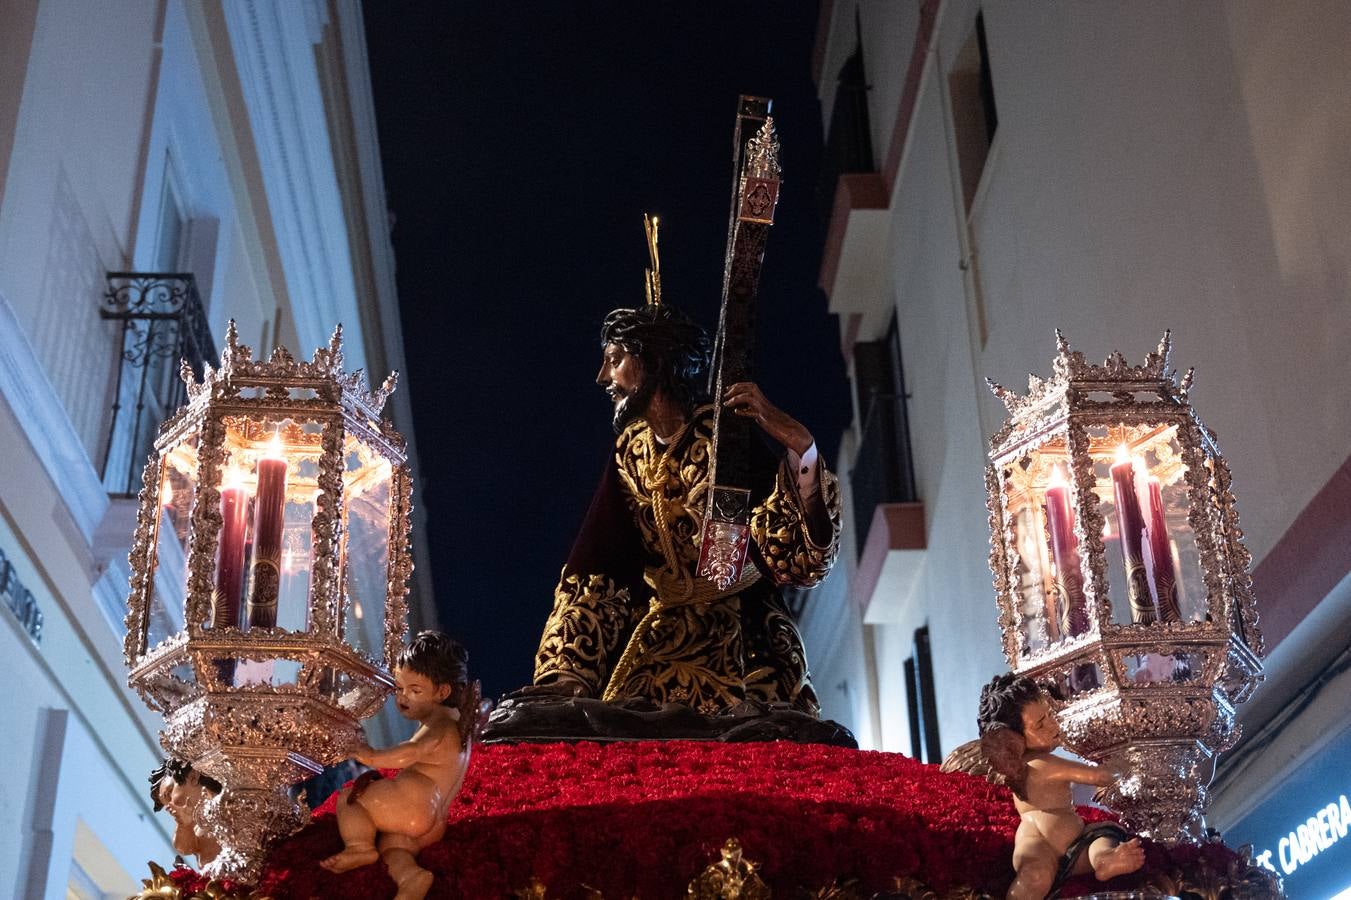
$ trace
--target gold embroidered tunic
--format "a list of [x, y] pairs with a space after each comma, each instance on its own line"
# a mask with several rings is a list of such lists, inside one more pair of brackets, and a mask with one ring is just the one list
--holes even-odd
[[695, 574], [708, 477], [714, 408], [705, 405], [669, 444], [662, 444], [642, 419], [629, 425], [620, 436], [558, 584], [536, 658], [534, 683], [570, 680], [582, 685], [588, 695], [613, 700], [637, 698], [685, 704], [712, 715], [746, 699], [786, 703], [814, 715], [819, 713], [798, 628], [785, 607], [781, 586], [814, 586], [827, 574], [837, 554], [840, 525], [838, 480], [819, 462], [820, 503], [814, 518], [798, 494], [794, 475], [757, 440], [753, 444], [751, 542], [743, 578], [724, 592]]

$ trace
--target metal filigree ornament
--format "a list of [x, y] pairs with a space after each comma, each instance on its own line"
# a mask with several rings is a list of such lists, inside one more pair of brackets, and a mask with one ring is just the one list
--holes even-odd
[[993, 439], [987, 478], [991, 559], [1006, 657], [1012, 670], [1055, 684], [1064, 698], [1058, 708], [1065, 746], [1088, 759], [1124, 768], [1130, 774], [1100, 796], [1133, 831], [1161, 841], [1202, 840], [1207, 789], [1218, 753], [1230, 747], [1240, 734], [1234, 710], [1260, 683], [1263, 647], [1229, 470], [1212, 433], [1197, 418], [1188, 399], [1192, 371], [1181, 377], [1168, 367], [1169, 333], [1140, 366], [1131, 366], [1116, 352], [1102, 365], [1091, 365], [1057, 333], [1058, 351], [1049, 380], [1031, 376], [1025, 396], [989, 383], [1010, 414]]
[[696, 900], [768, 900], [771, 896], [770, 889], [756, 872], [760, 865], [745, 858], [739, 841], [735, 838], [729, 838], [720, 850], [721, 859], [710, 865], [687, 886], [687, 896]]
[[225, 790], [203, 806], [203, 826], [222, 844], [222, 853], [205, 869], [211, 876], [250, 881], [257, 876], [266, 843], [306, 823], [309, 809], [290, 798], [287, 787], [350, 755], [360, 736], [359, 721], [377, 712], [392, 685], [390, 671], [406, 630], [406, 584], [413, 568], [408, 546], [412, 487], [403, 440], [381, 413], [396, 376], [367, 391], [362, 372], [344, 373], [340, 327], [310, 361], [298, 361], [280, 347], [265, 361], [255, 361], [230, 322], [219, 370], [207, 367], [200, 383], [184, 365], [188, 402], [163, 423], [144, 474], [130, 561], [132, 570], [125, 652], [130, 684], [166, 720], [160, 741], [167, 752], [221, 782]]

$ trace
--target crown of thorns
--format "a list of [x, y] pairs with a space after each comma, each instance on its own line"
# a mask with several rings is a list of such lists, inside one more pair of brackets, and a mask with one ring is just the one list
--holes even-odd
[[630, 353], [640, 358], [659, 359], [671, 367], [672, 374], [683, 380], [692, 380], [707, 369], [711, 354], [711, 344], [705, 331], [685, 315], [667, 304], [615, 309], [606, 316], [601, 327], [601, 343], [617, 343]]

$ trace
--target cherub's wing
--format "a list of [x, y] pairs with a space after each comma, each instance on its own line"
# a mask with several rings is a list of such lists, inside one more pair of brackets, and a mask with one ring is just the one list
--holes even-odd
[[996, 784], [1005, 784], [1005, 777], [996, 772], [981, 746], [981, 742], [978, 738], [960, 745], [950, 752], [941, 765], [940, 771], [947, 773], [959, 772], [985, 778]]
[[1010, 787], [1018, 796], [1023, 796], [1026, 773], [1026, 765], [1023, 759], [1025, 743], [1021, 735], [1007, 728], [997, 728], [990, 731], [980, 739], [968, 742], [957, 747], [947, 756], [939, 770], [945, 772], [961, 772], [983, 778], [996, 785]]

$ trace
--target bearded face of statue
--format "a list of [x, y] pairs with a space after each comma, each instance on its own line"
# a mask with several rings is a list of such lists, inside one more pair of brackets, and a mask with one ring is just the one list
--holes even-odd
[[616, 435], [629, 424], [644, 415], [655, 391], [655, 380], [645, 372], [641, 360], [618, 343], [610, 342], [603, 347], [602, 363], [595, 382], [604, 389], [614, 404], [613, 425]]

